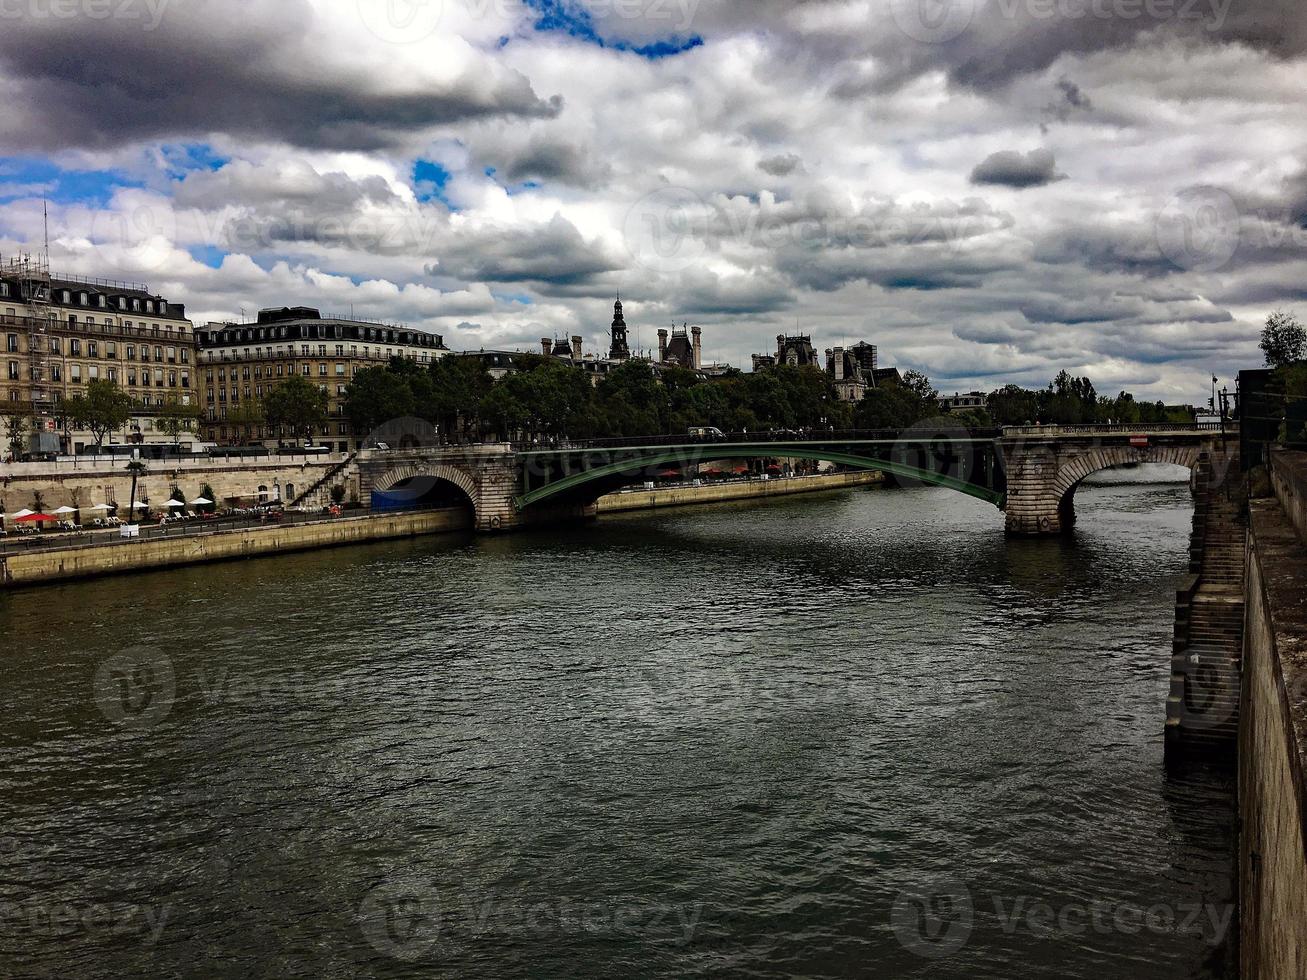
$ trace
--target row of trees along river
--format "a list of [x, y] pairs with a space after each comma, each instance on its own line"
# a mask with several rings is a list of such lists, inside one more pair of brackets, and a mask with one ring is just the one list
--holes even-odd
[[[870, 390], [857, 405], [840, 401], [830, 377], [818, 368], [782, 366], [747, 374], [735, 370], [712, 380], [675, 367], [656, 374], [646, 361], [628, 361], [592, 384], [592, 375], [568, 361], [524, 353], [516, 358], [516, 371], [495, 382], [475, 357], [445, 357], [427, 366], [396, 357], [388, 366], [360, 370], [346, 390], [343, 411], [357, 433], [369, 433], [393, 418], [423, 418], [453, 439], [475, 439], [489, 435], [534, 434], [580, 438], [658, 435], [705, 425], [738, 432], [776, 428], [897, 429], [940, 414], [939, 393], [925, 374], [909, 370], [898, 380]], [[1061, 372], [1042, 390], [1010, 384], [989, 393], [985, 408], [955, 414], [958, 424], [977, 427], [1030, 424], [1147, 423], [1192, 421], [1193, 408], [1137, 400], [1128, 392], [1100, 396], [1091, 380]], [[263, 398], [232, 404], [224, 421], [253, 437], [256, 427], [309, 440], [329, 423], [327, 391], [297, 374], [275, 385]], [[133, 411], [142, 407], [110, 381], [93, 380], [84, 392], [61, 403], [57, 412], [65, 427], [71, 423], [90, 431], [98, 442], [126, 425]], [[1286, 393], [1307, 397], [1307, 335], [1292, 314], [1274, 313], [1267, 320], [1260, 345]], [[201, 417], [201, 405], [185, 405], [172, 393], [161, 405], [148, 410], [171, 437], [192, 429]], [[31, 420], [15, 413], [8, 418], [7, 435], [12, 449], [20, 453]]]

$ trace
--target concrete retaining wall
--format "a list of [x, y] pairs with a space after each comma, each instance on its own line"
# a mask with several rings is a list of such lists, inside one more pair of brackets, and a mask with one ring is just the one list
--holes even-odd
[[463, 509], [453, 509], [269, 526], [201, 534], [156, 538], [48, 552], [13, 555], [0, 559], [0, 583], [9, 587], [236, 559], [470, 529], [471, 515]]
[[1279, 499], [1252, 500], [1247, 565], [1247, 616], [1242, 678], [1242, 702], [1239, 747], [1240, 866], [1240, 957], [1242, 977], [1251, 980], [1307, 976], [1307, 732], [1307, 543], [1291, 516], [1302, 504], [1307, 481], [1300, 481], [1303, 472], [1282, 462], [1275, 482]]
[[[272, 487], [293, 485], [296, 495], [306, 490], [344, 457], [334, 456], [267, 458], [257, 461], [221, 458], [200, 460], [145, 460], [148, 471], [137, 483], [137, 498], [150, 501], [152, 510], [166, 501], [175, 482], [189, 499], [196, 498], [206, 483], [212, 488], [220, 505], [227, 497], [254, 494], [261, 485], [269, 488], [269, 500], [273, 497]], [[45, 511], [67, 505], [84, 508], [107, 502], [127, 506], [132, 487], [131, 475], [123, 470], [126, 460], [107, 468], [90, 464], [0, 464], [0, 512], [33, 509], [34, 494], [40, 491]], [[87, 512], [82, 518], [95, 516]]]
[[884, 481], [883, 475], [876, 472], [865, 472], [785, 479], [760, 480], [695, 487], [681, 487], [613, 494], [600, 498], [598, 502], [598, 514], [645, 510], [824, 491], [876, 484]]

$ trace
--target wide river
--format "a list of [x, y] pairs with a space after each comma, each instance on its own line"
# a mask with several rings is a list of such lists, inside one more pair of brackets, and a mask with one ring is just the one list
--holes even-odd
[[1, 595], [0, 976], [925, 977], [1211, 978], [1229, 976], [1233, 780], [1219, 768], [1167, 775], [1162, 738], [1174, 589], [1184, 573], [1191, 502], [1185, 485], [1125, 483], [1082, 488], [1076, 533], [1066, 540], [1008, 541], [994, 508], [944, 490], [869, 490], [604, 520], [597, 524], [494, 539], [457, 536], [162, 572]]

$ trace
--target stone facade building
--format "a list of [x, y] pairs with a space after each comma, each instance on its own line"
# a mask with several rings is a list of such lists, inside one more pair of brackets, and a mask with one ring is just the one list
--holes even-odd
[[296, 307], [261, 310], [254, 323], [211, 323], [197, 332], [204, 412], [201, 425], [206, 440], [222, 444], [264, 443], [273, 446], [289, 437], [261, 422], [257, 414], [263, 398], [283, 379], [296, 374], [316, 384], [327, 395], [329, 420], [320, 432], [320, 444], [341, 452], [360, 448], [360, 441], [345, 415], [344, 391], [354, 376], [364, 368], [386, 366], [392, 357], [405, 357], [426, 366], [448, 352], [439, 335], [411, 328], [321, 315], [317, 309]]
[[[134, 399], [137, 404], [126, 427], [106, 437], [106, 443], [174, 442], [158, 427], [156, 410], [171, 399], [185, 406], [198, 404], [195, 386], [196, 336], [182, 304], [168, 301], [143, 284], [52, 275], [44, 259], [26, 256], [0, 263], [0, 317], [3, 329], [4, 372], [0, 377], [0, 412], [33, 420], [41, 434], [34, 448], [42, 452], [75, 453], [95, 443], [90, 432], [79, 430], [60, 410], [65, 401], [84, 392], [90, 380], [111, 381]], [[190, 442], [189, 434], [183, 434], [178, 441]]]
[[779, 365], [787, 365], [796, 367], [809, 366], [821, 367], [818, 355], [811, 342], [811, 335], [799, 335], [793, 336], [777, 335], [777, 349], [775, 355], [753, 355], [752, 360], [755, 371]]
[[699, 370], [702, 366], [702, 331], [700, 327], [689, 328], [687, 324], [679, 329], [673, 327], [670, 336], [667, 330], [658, 330], [659, 346], [658, 361], [664, 364], [673, 365], [692, 370]]

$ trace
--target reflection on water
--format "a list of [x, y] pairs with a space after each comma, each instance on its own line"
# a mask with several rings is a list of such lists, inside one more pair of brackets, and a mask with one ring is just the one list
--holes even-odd
[[947, 491], [871, 491], [607, 519], [595, 525], [500, 538], [432, 539], [112, 579], [0, 596], [7, 643], [0, 667], [7, 763], [0, 775], [0, 971], [6, 975], [179, 973], [565, 976], [1222, 977], [1222, 923], [1230, 902], [1231, 779], [1220, 770], [1165, 777], [1161, 736], [1174, 587], [1185, 571], [1190, 499], [1183, 485], [1082, 487], [1076, 535], [1057, 541], [1006, 541], [995, 509]]

